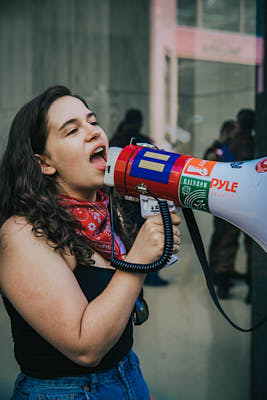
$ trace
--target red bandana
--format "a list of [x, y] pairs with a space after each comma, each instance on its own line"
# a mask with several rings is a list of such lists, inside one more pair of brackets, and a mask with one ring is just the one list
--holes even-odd
[[[98, 189], [97, 194], [98, 201], [92, 202], [73, 198], [66, 195], [57, 195], [63, 207], [72, 212], [76, 219], [80, 221], [81, 225], [81, 229], [78, 233], [85, 236], [89, 241], [90, 247], [102, 255], [105, 259], [110, 260], [111, 256], [112, 243], [110, 213], [109, 215], [108, 205], [109, 201], [108, 196], [99, 190]], [[122, 259], [126, 252], [123, 244], [117, 235], [114, 232], [114, 254], [117, 258]]]

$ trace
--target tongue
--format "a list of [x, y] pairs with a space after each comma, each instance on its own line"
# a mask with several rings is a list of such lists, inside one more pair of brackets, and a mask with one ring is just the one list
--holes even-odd
[[104, 158], [100, 155], [95, 155], [90, 158], [90, 162], [92, 163], [95, 168], [99, 169], [104, 170], [106, 166], [106, 162]]

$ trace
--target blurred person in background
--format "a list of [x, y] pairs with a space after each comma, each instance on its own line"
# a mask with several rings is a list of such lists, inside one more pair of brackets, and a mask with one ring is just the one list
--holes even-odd
[[[245, 274], [240, 273], [235, 270], [235, 262], [239, 245], [240, 232], [241, 233], [240, 229], [225, 221], [217, 217], [214, 217], [214, 229], [209, 249], [209, 263], [214, 275], [214, 281], [217, 288], [218, 297], [222, 299], [228, 299], [230, 296], [230, 288], [233, 284], [233, 279], [244, 279], [248, 285], [248, 292], [246, 299], [247, 304], [251, 302], [251, 252], [252, 240], [248, 235], [244, 234], [244, 241], [247, 257]], [[222, 125], [220, 132], [220, 137], [205, 151], [204, 158], [212, 161], [227, 162], [237, 162], [236, 167], [242, 167], [242, 161], [254, 159], [254, 145], [253, 132], [255, 124], [255, 114], [253, 110], [249, 109], [241, 109], [237, 114], [237, 121], [231, 120], [225, 121]]]
[[128, 109], [125, 113], [123, 120], [119, 123], [115, 133], [110, 141], [110, 147], [113, 146], [124, 147], [129, 144], [130, 144], [131, 138], [135, 138], [137, 143], [146, 143], [153, 144], [150, 138], [144, 135], [141, 131], [143, 124], [143, 115], [141, 110], [132, 108], [133, 109]]
[[[234, 269], [235, 265], [235, 258], [238, 247], [238, 239], [239, 229], [219, 217], [213, 216], [213, 232], [209, 247], [209, 262], [214, 278], [214, 282], [217, 287], [218, 298], [225, 299], [229, 298], [229, 291], [234, 276], [240, 276]], [[204, 159], [212, 161], [225, 162], [231, 162], [235, 159], [233, 154], [229, 149], [230, 142], [236, 133], [238, 128], [236, 121], [232, 119], [227, 120], [221, 125], [219, 138], [215, 140], [211, 146], [204, 153]]]
[[230, 119], [223, 122], [223, 123], [220, 129], [220, 133], [219, 137], [214, 141], [210, 147], [208, 147], [204, 154], [204, 159], [208, 160], [213, 161], [225, 162], [234, 161], [234, 155], [230, 152], [228, 147], [231, 140], [237, 131], [237, 125], [236, 120]]
[[233, 154], [235, 161], [243, 161], [250, 160], [254, 159], [254, 138], [253, 134], [255, 126], [255, 112], [251, 109], [241, 109], [237, 114], [237, 132], [232, 138], [229, 144], [229, 151]]
[[[242, 108], [237, 114], [237, 123], [238, 129], [236, 134], [234, 135], [229, 144], [229, 150], [233, 155], [235, 160], [240, 162], [254, 159], [255, 157], [254, 131], [255, 127], [255, 111], [251, 109], [247, 108]], [[248, 288], [248, 293], [246, 299], [247, 304], [251, 303], [252, 288], [251, 283], [251, 270], [252, 244], [253, 240], [246, 234], [242, 232], [242, 235], [244, 235], [244, 245], [246, 252], [247, 259], [246, 262], [246, 273], [245, 277]], [[236, 233], [238, 237], [241, 231]]]

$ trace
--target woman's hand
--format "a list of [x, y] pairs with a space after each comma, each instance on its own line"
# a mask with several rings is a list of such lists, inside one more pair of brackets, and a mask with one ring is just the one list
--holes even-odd
[[[162, 254], [164, 250], [164, 241], [165, 243], [164, 229], [161, 215], [155, 215], [148, 218], [142, 226], [126, 258], [126, 261], [134, 263], [147, 264], [151, 263], [157, 260]], [[171, 219], [173, 228], [174, 240], [173, 253], [177, 253], [181, 247], [179, 247], [180, 241], [180, 232], [178, 226], [181, 222], [180, 216], [174, 213], [171, 213]]]

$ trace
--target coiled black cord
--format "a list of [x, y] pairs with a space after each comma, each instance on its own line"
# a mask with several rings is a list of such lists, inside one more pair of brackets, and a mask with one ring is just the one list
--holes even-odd
[[114, 229], [112, 203], [112, 189], [109, 193], [110, 207], [111, 222], [112, 234], [112, 244], [111, 265], [116, 268], [122, 270], [129, 272], [135, 272], [146, 273], [159, 270], [166, 266], [171, 257], [173, 253], [173, 232], [171, 218], [167, 201], [158, 199], [155, 195], [150, 192], [147, 193], [149, 196], [154, 197], [157, 201], [159, 205], [160, 211], [163, 221], [164, 230], [165, 238], [164, 249], [163, 253], [160, 258], [156, 261], [152, 263], [148, 264], [143, 264], [131, 263], [118, 259], [114, 257]]

